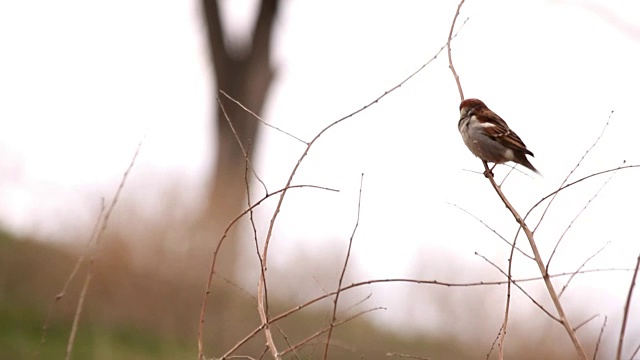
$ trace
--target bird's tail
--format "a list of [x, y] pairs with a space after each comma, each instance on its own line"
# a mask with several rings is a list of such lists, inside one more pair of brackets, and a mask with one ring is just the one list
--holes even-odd
[[536, 173], [542, 176], [542, 174], [533, 166], [524, 153], [523, 153], [521, 157], [519, 158], [517, 162], [522, 165]]

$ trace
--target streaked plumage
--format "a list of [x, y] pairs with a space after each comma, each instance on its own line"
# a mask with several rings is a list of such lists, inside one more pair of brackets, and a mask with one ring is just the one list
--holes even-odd
[[517, 134], [509, 128], [506, 122], [500, 117], [492, 111], [481, 101], [477, 99], [466, 99], [460, 103], [460, 118], [458, 126], [464, 142], [471, 152], [477, 157], [484, 161], [496, 164], [501, 164], [510, 161], [520, 164], [539, 174], [539, 172], [529, 161], [526, 156], [534, 156]]

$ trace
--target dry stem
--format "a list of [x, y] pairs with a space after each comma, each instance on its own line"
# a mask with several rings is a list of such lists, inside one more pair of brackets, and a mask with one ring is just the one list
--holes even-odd
[[[449, 37], [449, 41], [438, 50], [434, 56], [412, 73], [396, 85], [379, 96], [361, 108], [333, 122], [324, 128], [308, 143], [303, 141], [307, 146], [298, 160], [291, 172], [285, 187], [273, 193], [267, 193], [265, 197], [236, 217], [226, 228], [213, 253], [209, 274], [200, 313], [198, 331], [198, 359], [204, 359], [203, 348], [203, 331], [204, 321], [208, 296], [211, 291], [213, 277], [218, 254], [230, 228], [241, 218], [257, 206], [264, 200], [272, 195], [281, 194], [271, 219], [268, 230], [260, 257], [262, 260], [261, 269], [261, 275], [258, 286], [258, 305], [261, 317], [262, 324], [259, 328], [267, 330], [269, 324], [274, 320], [269, 320], [266, 309], [268, 305], [267, 300], [264, 296], [264, 290], [266, 287], [266, 277], [262, 275], [267, 269], [267, 259], [270, 240], [271, 240], [276, 219], [281, 209], [284, 198], [288, 190], [299, 186], [290, 185], [298, 169], [313, 145], [324, 133], [340, 123], [356, 115], [374, 105], [382, 99], [399, 88], [416, 75], [437, 58], [438, 56], [457, 34]], [[250, 336], [234, 346], [234, 350], [251, 337]], [[272, 355], [277, 358], [277, 352], [272, 348]], [[233, 351], [228, 351], [228, 355]]]
[[362, 186], [364, 174], [361, 174], [359, 193], [357, 211], [357, 216], [355, 225], [350, 238], [347, 252], [344, 263], [338, 283], [336, 294], [334, 298], [332, 315], [332, 319], [330, 323], [324, 350], [323, 359], [325, 360], [327, 359], [331, 336], [334, 328], [337, 317], [336, 317], [340, 292], [344, 278], [351, 253], [352, 246], [354, 237], [358, 227], [360, 219], [361, 202], [362, 194]]
[[[95, 235], [95, 249], [89, 261], [89, 268], [80, 294], [73, 321], [71, 332], [68, 340], [65, 359], [70, 360], [76, 335], [79, 324], [80, 316], [82, 312], [85, 298], [87, 293], [94, 270], [93, 266], [95, 259], [99, 253], [101, 241], [104, 233], [108, 225], [108, 222], [126, 182], [128, 176], [134, 165], [140, 150], [144, 137], [143, 140], [139, 142], [129, 165], [123, 175], [109, 207], [106, 211], [99, 231]], [[75, 275], [73, 271], [71, 275]], [[64, 295], [64, 288], [63, 291], [62, 295]]]
[[617, 351], [616, 359], [620, 360], [623, 346], [628, 317], [630, 310], [630, 306], [631, 300], [635, 285], [637, 276], [640, 266], [640, 254], [637, 259], [635, 270], [633, 274], [624, 309], [623, 320], [620, 333]]
[[[558, 193], [564, 186], [568, 180], [571, 176], [577, 169], [582, 163], [582, 162], [591, 151], [599, 142], [601, 138], [606, 130], [610, 122], [613, 111], [612, 111], [609, 116], [601, 132], [589, 149], [587, 149], [583, 155], [578, 161], [574, 167], [563, 181], [557, 191], [553, 193], [553, 197], [547, 205], [533, 231], [535, 233], [536, 229], [537, 230], [554, 200]], [[525, 220], [527, 217], [525, 215]]]
[[455, 79], [461, 100], [464, 100], [464, 97], [462, 88], [459, 77], [452, 62], [451, 45], [453, 31], [462, 6], [466, 0], [461, 0], [457, 7], [456, 12], [453, 19], [448, 37], [447, 46], [448, 57], [449, 61], [449, 67]]
[[[546, 287], [550, 295], [562, 324], [564, 327], [579, 355], [583, 360], [587, 360], [587, 356], [574, 330], [571, 326], [556, 292], [550, 279], [534, 239], [533, 234], [519, 214], [506, 198], [492, 176], [487, 177], [499, 197], [512, 214], [515, 220], [524, 232], [532, 249], [536, 263], [538, 266]], [[488, 173], [489, 171], [488, 165], [484, 163], [485, 169]]]
[[596, 360], [599, 348], [605, 328], [607, 323], [608, 317], [606, 316], [605, 315], [603, 323], [600, 329], [600, 330], [595, 347], [593, 357], [594, 358], [591, 359]]
[[547, 271], [549, 268], [552, 260], [560, 244], [569, 230], [582, 214], [599, 194], [614, 176], [616, 175], [617, 171], [614, 171], [604, 182], [601, 186], [587, 202], [584, 206], [576, 215], [570, 222], [561, 235], [556, 243], [548, 260], [546, 264]]
[[93, 243], [98, 231], [101, 220], [105, 210], [104, 198], [102, 198], [99, 212], [90, 235], [81, 254], [77, 260], [72, 271], [65, 282], [62, 289], [55, 297], [48, 310], [46, 318], [42, 327], [41, 340], [35, 355], [36, 358], [39, 357], [40, 346], [46, 342], [46, 335], [50, 320], [56, 305], [66, 294], [71, 283], [77, 274], [89, 251], [89, 247]]

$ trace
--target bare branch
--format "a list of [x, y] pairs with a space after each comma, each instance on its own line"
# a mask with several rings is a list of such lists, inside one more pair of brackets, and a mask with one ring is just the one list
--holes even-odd
[[630, 360], [634, 360], [636, 356], [640, 350], [640, 344], [638, 344], [630, 358]]
[[[512, 243], [499, 233], [493, 228], [484, 222], [484, 221], [465, 209], [461, 207], [456, 204], [447, 202], [447, 204], [448, 204], [455, 207], [469, 215], [475, 219], [492, 232], [496, 235], [507, 244], [512, 248], [514, 244]], [[520, 249], [520, 248], [516, 247], [516, 251], [517, 250], [524, 256], [530, 259], [530, 260], [534, 260], [534, 258]]]
[[624, 309], [623, 318], [618, 344], [616, 360], [620, 360], [621, 357], [627, 322], [630, 310], [630, 306], [636, 280], [640, 266], [640, 254], [637, 259], [635, 270], [633, 274]]
[[84, 248], [81, 254], [78, 258], [74, 267], [64, 284], [62, 289], [55, 297], [49, 308], [46, 318], [42, 327], [42, 330], [40, 342], [36, 351], [36, 357], [40, 356], [40, 347], [45, 343], [47, 330], [56, 305], [65, 295], [71, 283], [76, 276], [80, 268], [89, 252], [90, 245], [94, 243], [105, 209], [105, 205], [104, 198], [101, 198], [100, 206], [100, 210], [96, 219], [90, 235], [87, 240]]
[[579, 183], [585, 180], [601, 175], [611, 172], [613, 172], [624, 169], [638, 168], [640, 165], [623, 165], [625, 166], [620, 166], [606, 170], [600, 171], [581, 178], [577, 180], [565, 185], [545, 196], [540, 199], [537, 203], [533, 205], [527, 213], [524, 219], [526, 219], [534, 209], [546, 200], [559, 192], [563, 190]]
[[[557, 322], [562, 323], [561, 320], [556, 317], [547, 310], [539, 303], [518, 284], [513, 281], [511, 281], [518, 289], [522, 291], [524, 295], [528, 297], [532, 302], [551, 318]], [[501, 269], [501, 268], [484, 256], [476, 252], [475, 251], [475, 255], [479, 256], [482, 258], [509, 279], [509, 275]], [[508, 311], [505, 315], [505, 321], [508, 317]], [[507, 331], [502, 331], [503, 335]], [[506, 329], [506, 325], [502, 327]], [[508, 308], [508, 301], [507, 303], [507, 310]], [[510, 293], [509, 296], [510, 298]]]
[[[199, 359], [204, 359], [203, 348], [203, 342], [204, 326], [207, 304], [207, 300], [210, 293], [213, 281], [213, 277], [215, 273], [215, 266], [217, 262], [218, 254], [231, 228], [244, 216], [272, 196], [276, 195], [288, 189], [308, 188], [313, 188], [336, 192], [339, 190], [313, 185], [292, 185], [287, 188], [280, 189], [272, 193], [268, 194], [245, 210], [229, 223], [217, 245], [213, 255], [206, 287], [201, 307], [198, 330], [198, 341]], [[249, 339], [245, 339], [242, 343], [246, 342]], [[234, 347], [234, 352], [237, 347]]]
[[362, 194], [362, 187], [364, 174], [361, 174], [359, 193], [358, 200], [356, 223], [355, 224], [350, 238], [347, 252], [342, 270], [339, 279], [335, 297], [333, 303], [332, 319], [330, 323], [324, 350], [323, 359], [326, 360], [328, 355], [330, 341], [333, 330], [337, 317], [336, 317], [340, 292], [348, 264], [351, 253], [352, 246], [354, 237], [358, 227], [360, 219], [361, 202]]
[[[264, 299], [268, 298], [268, 293], [266, 285], [266, 281], [263, 260], [260, 254], [259, 248], [257, 231], [253, 215], [253, 209], [249, 213], [249, 217], [253, 232], [256, 251], [260, 266], [260, 276], [263, 283], [265, 284], [264, 289]], [[267, 325], [268, 319], [268, 308], [266, 302], [264, 305], [261, 301], [262, 296], [262, 292], [259, 291], [257, 295], [258, 312], [263, 320], [264, 318], [263, 324]], [[275, 359], [279, 358], [277, 355], [277, 349], [273, 340], [273, 336], [268, 325], [264, 327], [267, 344], [267, 349], [271, 349]], [[250, 186], [247, 174], [250, 166], [250, 162], [247, 153], [245, 153], [245, 173], [244, 177], [245, 181], [245, 186], [247, 194], [247, 206], [251, 206]], [[242, 145], [238, 138], [239, 145], [242, 146]], [[264, 190], [268, 193], [266, 186]], [[231, 122], [228, 123], [232, 126]]]
[[583, 360], [587, 360], [586, 354], [567, 318], [565, 314], [564, 309], [551, 282], [549, 276], [539, 252], [532, 232], [516, 210], [510, 203], [496, 183], [486, 162], [483, 162], [488, 179], [496, 192], [502, 201], [511, 213], [517, 223], [518, 223], [528, 239], [541, 274], [550, 296], [553, 302], [561, 322], [565, 329], [578, 353]]
[[278, 352], [273, 340], [273, 336], [268, 325], [268, 305], [267, 300], [268, 296], [266, 284], [265, 265], [263, 258], [260, 254], [257, 236], [257, 232], [253, 218], [253, 209], [251, 209], [250, 196], [250, 188], [248, 178], [247, 176], [248, 168], [251, 168], [256, 177], [263, 184], [266, 194], [268, 190], [266, 186], [259, 177], [251, 165], [248, 154], [241, 141], [219, 98], [217, 98], [219, 105], [243, 153], [245, 161], [245, 172], [244, 176], [248, 205], [251, 210], [249, 212], [250, 221], [252, 225], [257, 254], [260, 264], [260, 269], [261, 269], [257, 296], [258, 310], [262, 323], [264, 327], [267, 344], [272, 353], [274, 359], [279, 359]]
[[[279, 326], [274, 324], [274, 325], [279, 332], [283, 337], [288, 347], [292, 347], [292, 345], [287, 336], [282, 330]], [[296, 359], [299, 360], [300, 360], [299, 355], [298, 357], [297, 351], [293, 350], [293, 354]]]
[[264, 125], [275, 130], [280, 132], [308, 146], [308, 142], [305, 141], [292, 134], [277, 127], [268, 123], [264, 120], [258, 115], [251, 110], [246, 107], [241, 103], [237, 100], [229, 95], [223, 90], [221, 88], [220, 92], [230, 100], [250, 114]]
[[89, 266], [81, 292], [76, 309], [70, 334], [68, 339], [65, 360], [70, 360], [77, 331], [79, 324], [80, 316], [82, 312], [85, 298], [88, 291], [94, 268], [93, 265], [99, 252], [103, 237], [103, 235], [108, 225], [112, 213], [118, 201], [127, 179], [135, 163], [144, 139], [144, 137], [138, 144], [130, 162], [122, 177], [120, 182], [115, 192], [111, 202], [105, 213], [100, 229], [95, 235], [95, 249], [89, 261]]
[[[389, 279], [381, 279], [367, 280], [353, 283], [342, 288], [341, 292], [363, 286], [375, 284], [388, 283], [408, 283], [421, 285], [425, 284], [449, 287], [470, 287], [506, 285], [509, 281], [484, 281], [460, 283], [444, 282], [436, 280], [424, 280], [404, 278], [393, 278]], [[336, 291], [319, 296], [284, 312], [272, 318], [272, 322], [278, 321], [290, 315], [319, 301], [335, 295]], [[634, 271], [631, 269], [620, 269], [614, 268], [612, 269], [598, 269], [581, 271], [581, 273], [586, 273], [606, 271]], [[541, 277], [534, 277], [515, 280], [510, 280], [514, 283], [537, 281], [544, 279]], [[572, 275], [574, 272], [548, 275], [549, 278]]]
[[640, 351], [640, 345], [639, 343], [637, 347], [636, 345], [636, 349], [633, 351], [633, 355], [632, 353], [630, 358], [629, 356], [629, 360], [633, 360], [635, 359], [637, 354], [638, 354], [638, 351]]
[[[456, 12], [453, 19], [448, 37], [447, 45], [447, 49], [449, 62], [449, 67], [455, 79], [456, 83], [459, 93], [461, 101], [464, 100], [464, 96], [459, 77], [457, 73], [453, 64], [451, 52], [451, 44], [452, 36], [456, 21], [460, 13], [461, 8], [465, 1], [466, 0], [461, 0], [457, 7]], [[466, 24], [466, 19], [465, 22]]]
[[[592, 255], [585, 260], [580, 266], [577, 271], [579, 271], [591, 260], [606, 248], [611, 242], [612, 241], [608, 241], [607, 243]], [[573, 275], [571, 275], [567, 282], [562, 288], [558, 296], [561, 297], [568, 286], [578, 272], [577, 272]]]
[[85, 277], [83, 284], [74, 316], [70, 334], [67, 343], [65, 360], [70, 360], [79, 324], [80, 317], [82, 312], [84, 303], [93, 273], [90, 271]]
[[600, 330], [595, 347], [593, 356], [592, 360], [596, 360], [600, 344], [602, 339], [603, 333], [607, 323], [608, 317], [606, 316], [605, 315], [603, 323], [600, 329]]
[[368, 295], [354, 304], [348, 307], [347, 309], [343, 310], [343, 312], [350, 310], [362, 304], [368, 300], [372, 297], [372, 293], [369, 293]]
[[[538, 222], [534, 228], [533, 233], [536, 231], [542, 222], [546, 214], [558, 193], [563, 187], [571, 176], [577, 169], [581, 164], [582, 162], [590, 152], [599, 142], [604, 133], [608, 126], [612, 116], [613, 112], [612, 110], [606, 122], [599, 135], [591, 146], [583, 155], [578, 161], [574, 167], [569, 173], [563, 181], [557, 191], [553, 193], [553, 197], [543, 212]], [[529, 213], [527, 213], [526, 219]], [[529, 212], [533, 209], [532, 208]]]
[[[421, 285], [425, 284], [449, 287], [470, 287], [503, 285], [508, 284], [508, 281], [493, 281], [489, 282], [483, 281], [463, 283], [450, 283], [433, 280], [425, 280], [401, 278], [392, 278], [390, 279], [379, 279], [362, 281], [353, 283], [342, 288], [341, 292], [360, 287], [369, 285], [385, 283], [403, 283]], [[318, 302], [335, 295], [337, 291], [333, 291], [322, 295], [307, 301], [271, 318], [270, 323], [274, 323]], [[257, 334], [263, 329], [263, 324], [259, 326], [237, 343], [233, 348], [226, 352], [224, 356], [219, 359], [223, 360], [226, 359], [240, 347]], [[579, 273], [589, 273], [607, 271], [632, 271], [635, 269], [615, 268], [610, 268], [606, 269], [596, 269], [584, 270]], [[513, 283], [539, 281], [543, 277], [534, 277], [512, 280]], [[572, 275], [576, 272], [569, 272], [550, 275], [548, 277], [552, 278]]]
[[258, 310], [265, 334], [266, 341], [274, 359], [278, 360], [282, 358], [275, 345], [269, 323], [267, 290], [266, 275], [266, 252], [262, 253], [261, 273], [258, 284]]
[[580, 329], [583, 326], [587, 324], [591, 321], [595, 319], [600, 316], [599, 314], [595, 314], [585, 320], [581, 323], [578, 324], [574, 329], [574, 331], [576, 331]]
[[[244, 156], [246, 166], [249, 167], [256, 178], [262, 185], [266, 193], [268, 194], [268, 189], [265, 183], [261, 179], [257, 173], [249, 157], [249, 153], [244, 147], [243, 143], [240, 138], [238, 134], [221, 101], [219, 97], [215, 97], [225, 118], [237, 142], [241, 149]], [[245, 172], [245, 182], [248, 182], [245, 170]]]
[[[505, 324], [504, 319], [503, 322], [500, 327], [499, 332], [492, 343], [490, 348], [487, 354], [486, 355], [486, 359], [489, 360], [491, 354], [497, 342], [501, 340], [501, 337], [503, 337], [504, 324]], [[507, 317], [509, 312], [505, 312], [505, 317]], [[507, 300], [509, 300], [510, 294], [509, 292]]]
[[508, 178], [510, 174], [514, 171], [516, 171], [528, 177], [533, 179], [533, 177], [529, 174], [517, 168], [516, 165], [508, 164], [502, 164], [504, 165], [510, 168], [510, 169], [503, 179], [502, 180], [499, 186], [501, 187]]
[[[239, 348], [248, 341], [259, 333], [264, 327], [261, 323], [261, 325], [255, 329], [241, 340], [237, 343], [220, 358], [219, 360], [223, 360], [231, 358], [231, 354], [232, 354]], [[204, 357], [201, 358], [204, 359]]]
[[617, 173], [615, 170], [604, 182], [601, 186], [587, 202], [584, 206], [576, 215], [565, 229], [556, 243], [552, 252], [547, 262], [546, 267], [548, 271], [551, 262], [560, 244], [564, 237], [575, 222], [604, 188], [608, 183]]
[[[328, 332], [331, 327], [327, 326], [318, 331], [295, 345], [283, 351], [280, 355], [284, 355], [301, 347], [308, 343], [312, 340], [325, 333]], [[375, 308], [369, 309], [358, 313], [337, 323], [333, 325], [334, 327], [341, 325], [358, 317], [367, 313], [378, 310], [387, 310], [383, 307], [377, 307]]]

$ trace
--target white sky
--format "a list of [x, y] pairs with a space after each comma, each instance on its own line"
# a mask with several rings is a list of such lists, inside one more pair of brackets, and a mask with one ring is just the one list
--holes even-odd
[[[141, 212], [154, 213], [163, 203], [157, 198], [168, 192], [179, 193], [177, 207], [193, 209], [209, 172], [212, 98], [207, 47], [197, 1], [40, 1], [0, 2], [0, 223], [15, 231], [54, 239], [64, 237], [70, 229], [87, 231], [96, 215], [100, 197], [110, 197], [137, 145], [146, 134], [140, 158], [132, 174], [123, 201], [138, 202]], [[294, 181], [341, 189], [339, 195], [309, 189], [290, 193], [276, 229], [271, 260], [283, 266], [298, 252], [311, 256], [345, 248], [355, 220], [360, 173], [365, 173], [361, 220], [354, 246], [353, 269], [361, 270], [361, 278], [416, 277], [471, 281], [494, 270], [474, 254], [475, 250], [506, 267], [507, 247], [481, 224], [447, 203], [454, 203], [478, 216], [510, 240], [517, 227], [484, 178], [463, 169], [481, 170], [481, 163], [468, 152], [457, 131], [459, 97], [444, 53], [412, 80], [374, 106], [328, 132], [315, 145]], [[478, 97], [509, 122], [536, 155], [532, 162], [545, 176], [541, 178], [512, 173], [503, 189], [522, 214], [543, 195], [553, 191], [599, 134], [612, 110], [616, 111], [602, 141], [576, 173], [575, 178], [623, 163], [640, 164], [638, 97], [640, 53], [640, 3], [619, 0], [600, 5], [595, 1], [469, 1], [464, 5], [460, 20], [471, 17], [453, 44], [454, 61], [467, 97]], [[445, 42], [457, 1], [335, 1], [285, 1], [277, 22], [274, 60], [279, 70], [264, 115], [266, 121], [308, 140], [327, 124], [358, 109], [386, 91], [431, 58]], [[556, 271], [571, 271], [609, 240], [611, 244], [589, 267], [631, 267], [640, 250], [635, 224], [640, 210], [639, 169], [618, 173], [569, 231], [551, 268]], [[595, 312], [618, 316], [628, 284], [629, 274], [612, 273], [579, 277], [565, 301], [581, 304], [579, 320]], [[258, 172], [272, 190], [282, 187], [304, 147], [275, 131], [264, 129], [258, 152]], [[546, 258], [562, 231], [605, 181], [606, 175], [562, 193], [536, 236]], [[245, 36], [254, 1], [226, 1], [227, 27]], [[388, 310], [381, 319], [422, 322], [408, 311], [402, 317]], [[535, 265], [518, 258], [518, 275], [536, 275]], [[377, 302], [392, 302], [397, 292], [376, 291]], [[582, 293], [599, 294], [584, 305]], [[502, 291], [497, 289], [496, 298], [502, 309]], [[266, 217], [271, 209], [268, 204], [260, 213]]]

